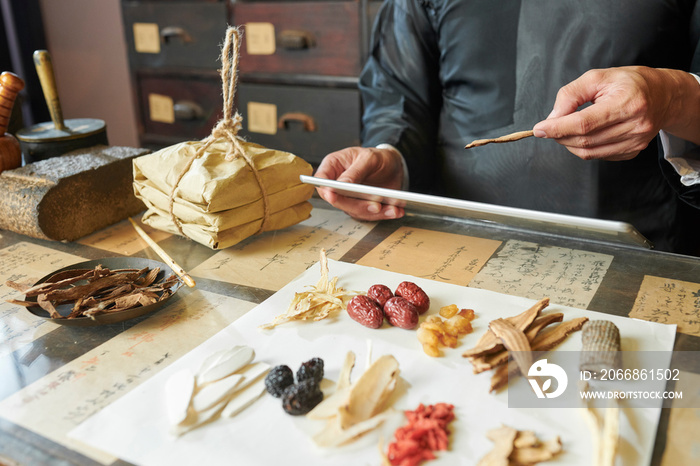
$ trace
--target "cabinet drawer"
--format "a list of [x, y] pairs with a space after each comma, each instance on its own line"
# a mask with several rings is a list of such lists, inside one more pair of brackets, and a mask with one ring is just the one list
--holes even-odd
[[241, 133], [247, 140], [272, 148], [288, 151], [314, 164], [319, 163], [326, 154], [349, 146], [360, 145], [360, 92], [355, 89], [312, 88], [299, 86], [284, 86], [260, 84], [239, 83], [238, 100], [238, 108], [243, 118], [243, 129]]
[[170, 137], [181, 141], [192, 140], [197, 140], [207, 137], [216, 123], [222, 116], [222, 91], [220, 78], [215, 73], [210, 76], [196, 75], [171, 76], [145, 75], [138, 75], [137, 80], [143, 129], [146, 134]]
[[253, 2], [238, 2], [234, 4], [233, 15], [236, 24], [245, 28], [241, 50], [239, 70], [243, 74], [258, 73], [318, 74], [332, 76], [357, 76], [361, 69], [361, 52], [359, 2], [340, 1], [336, 2], [291, 2], [287, 3]]
[[141, 2], [123, 2], [124, 25], [129, 57], [132, 68], [146, 68], [175, 67], [202, 68], [214, 70], [219, 66], [220, 45], [223, 41], [227, 27], [227, 9], [226, 2]]

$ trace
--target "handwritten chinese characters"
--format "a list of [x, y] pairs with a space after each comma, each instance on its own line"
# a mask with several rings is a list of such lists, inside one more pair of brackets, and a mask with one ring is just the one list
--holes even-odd
[[313, 209], [311, 218], [287, 229], [265, 233], [259, 237], [253, 237], [231, 248], [219, 252], [189, 272], [195, 277], [201, 277], [276, 291], [318, 261], [321, 249], [325, 248], [329, 258], [337, 260], [368, 233], [375, 223], [360, 222], [353, 220], [341, 211], [321, 209]]
[[612, 261], [613, 256], [558, 247], [548, 247], [529, 242], [517, 241], [508, 241], [497, 255], [490, 260], [468, 286], [535, 299], [549, 297], [553, 303], [586, 309], [595, 294]]
[[38, 280], [53, 271], [75, 263], [82, 262], [83, 258], [26, 242], [21, 242], [0, 250], [0, 356], [5, 355], [55, 329], [55, 325], [31, 314], [23, 307], [7, 303], [6, 299], [23, 299], [22, 294], [4, 284], [8, 281], [33, 284]]
[[651, 276], [645, 276], [643, 280], [633, 308], [629, 315], [630, 317], [667, 324], [677, 324], [677, 332], [696, 336], [700, 336], [700, 284]]
[[501, 243], [499, 241], [415, 228], [401, 227], [357, 262], [359, 264], [391, 271], [398, 271], [409, 275], [462, 285], [468, 284]]
[[104, 463], [111, 462], [102, 453], [68, 438], [66, 433], [95, 413], [107, 406], [227, 326], [246, 312], [253, 308], [256, 304], [198, 290], [189, 294], [183, 299], [176, 301], [154, 315], [0, 402], [0, 416]]
[[[130, 256], [148, 247], [148, 244], [141, 238], [128, 221], [121, 222], [94, 233], [79, 240], [78, 243], [119, 254]], [[158, 242], [170, 236], [172, 234], [138, 223], [154, 241]]]

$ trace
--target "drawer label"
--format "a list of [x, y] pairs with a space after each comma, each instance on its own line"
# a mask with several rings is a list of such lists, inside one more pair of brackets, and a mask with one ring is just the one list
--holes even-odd
[[258, 133], [273, 135], [277, 133], [277, 106], [273, 104], [254, 102], [249, 102], [247, 105], [247, 110], [248, 116], [247, 120], [248, 126], [248, 131]]
[[250, 22], [245, 24], [246, 52], [250, 55], [270, 55], [275, 53], [276, 47], [275, 29], [273, 24], [260, 22]]
[[175, 119], [174, 107], [174, 103], [172, 98], [168, 96], [156, 94], [149, 94], [148, 99], [150, 119], [152, 121], [167, 123], [174, 123]]
[[134, 44], [136, 52], [141, 53], [149, 53], [156, 54], [160, 53], [160, 37], [159, 28], [156, 23], [134, 23], [133, 28]]

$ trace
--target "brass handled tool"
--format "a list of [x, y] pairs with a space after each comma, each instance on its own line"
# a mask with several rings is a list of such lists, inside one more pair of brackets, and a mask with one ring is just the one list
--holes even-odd
[[47, 50], [36, 50], [33, 55], [34, 62], [41, 84], [51, 117], [51, 122], [40, 123], [18, 131], [17, 135], [25, 158], [25, 162], [29, 163], [64, 154], [69, 151], [99, 145], [108, 145], [105, 122], [98, 119], [83, 118], [64, 120], [51, 58]]

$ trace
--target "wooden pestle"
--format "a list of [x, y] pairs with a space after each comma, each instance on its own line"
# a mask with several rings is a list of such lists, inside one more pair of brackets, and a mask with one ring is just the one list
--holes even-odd
[[21, 166], [21, 148], [19, 142], [15, 137], [7, 132], [13, 108], [17, 95], [24, 87], [24, 81], [16, 75], [10, 72], [3, 72], [0, 76], [0, 172], [9, 169], [17, 168]]

